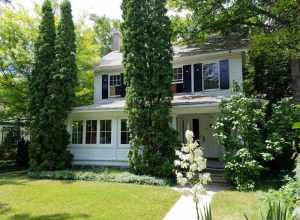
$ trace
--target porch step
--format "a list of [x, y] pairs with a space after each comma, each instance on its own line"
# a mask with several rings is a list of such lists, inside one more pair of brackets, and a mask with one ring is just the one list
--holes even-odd
[[228, 185], [228, 182], [225, 177], [224, 169], [225, 165], [224, 162], [219, 160], [220, 159], [212, 158], [207, 158], [207, 167], [205, 170], [205, 172], [210, 173], [211, 178], [212, 182], [212, 184], [217, 184]]

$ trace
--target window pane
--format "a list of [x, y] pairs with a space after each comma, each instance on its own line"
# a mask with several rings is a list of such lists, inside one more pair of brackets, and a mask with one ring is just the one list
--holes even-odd
[[111, 132], [106, 132], [106, 144], [111, 144]]
[[111, 120], [107, 120], [105, 121], [106, 125], [106, 131], [111, 131]]
[[211, 64], [207, 64], [203, 66], [203, 72], [204, 84], [204, 88], [205, 90], [210, 89], [218, 89], [219, 87], [219, 74], [218, 65], [215, 63]]
[[72, 124], [72, 144], [82, 144], [82, 140], [83, 126], [83, 122], [81, 121], [73, 121]]
[[106, 142], [105, 137], [105, 132], [100, 132], [100, 144], [105, 144], [105, 140]]
[[121, 119], [121, 131], [127, 131], [127, 120], [123, 119], [122, 121]]
[[105, 131], [105, 121], [104, 120], [100, 120], [100, 131]]
[[86, 123], [86, 144], [96, 144], [97, 128], [97, 120], [87, 120]]

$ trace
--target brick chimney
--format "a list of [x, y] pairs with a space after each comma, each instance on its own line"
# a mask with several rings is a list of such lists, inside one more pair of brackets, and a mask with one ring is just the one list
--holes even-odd
[[112, 51], [120, 51], [121, 47], [121, 34], [118, 30], [114, 29], [112, 31]]

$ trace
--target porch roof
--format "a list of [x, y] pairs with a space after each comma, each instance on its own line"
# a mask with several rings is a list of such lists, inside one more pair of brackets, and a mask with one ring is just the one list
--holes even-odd
[[[199, 107], [207, 105], [213, 105], [217, 106], [221, 101], [223, 97], [219, 97], [192, 95], [175, 95], [172, 101], [172, 106], [176, 107], [187, 106], [197, 106]], [[96, 104], [84, 106], [77, 107], [73, 108], [73, 112], [81, 112], [102, 111], [123, 111], [125, 107], [125, 100], [124, 98], [122, 99], [117, 99], [103, 100], [100, 102]]]

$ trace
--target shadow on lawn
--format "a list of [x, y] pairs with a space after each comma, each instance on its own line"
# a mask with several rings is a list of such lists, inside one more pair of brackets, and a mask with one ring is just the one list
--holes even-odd
[[11, 212], [10, 206], [9, 208], [8, 204], [2, 203], [0, 203], [0, 216], [5, 214], [9, 212], [10, 210]]
[[69, 220], [77, 218], [84, 219], [89, 218], [89, 215], [83, 214], [68, 214], [64, 213], [60, 214], [54, 214], [44, 215], [32, 216], [31, 214], [25, 213], [23, 214], [18, 214], [13, 216], [8, 219], [11, 220]]

